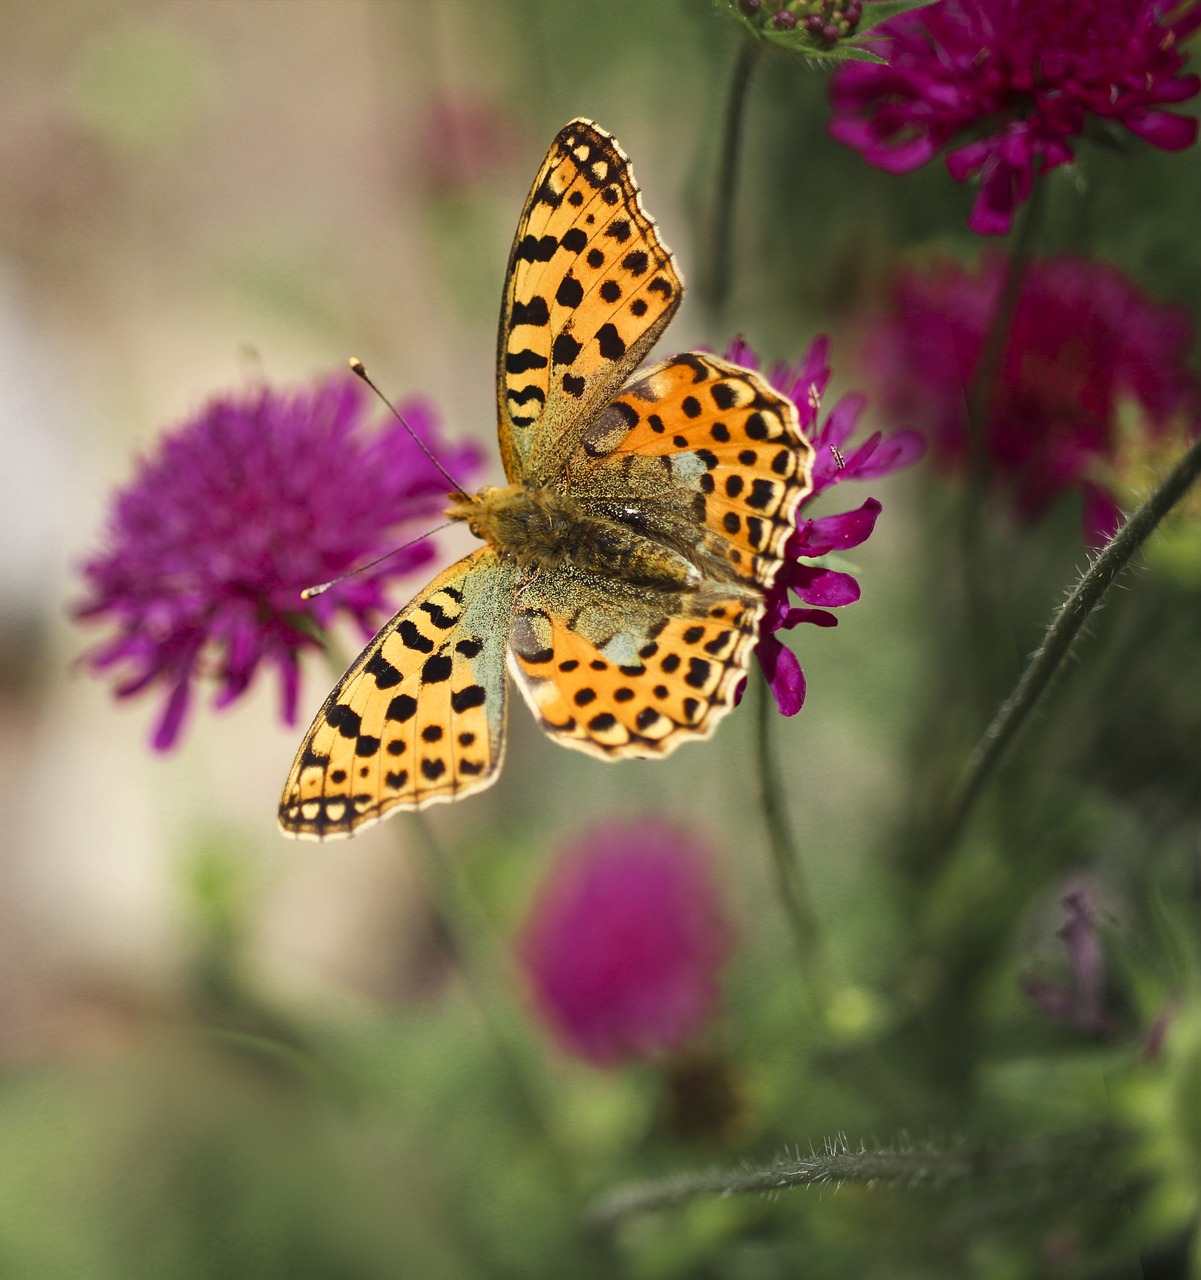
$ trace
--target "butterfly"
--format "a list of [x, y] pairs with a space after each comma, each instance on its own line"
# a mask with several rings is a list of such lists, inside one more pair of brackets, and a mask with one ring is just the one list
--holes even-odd
[[484, 543], [444, 571], [383, 627], [334, 688], [304, 738], [284, 789], [278, 816], [286, 834], [318, 838], [348, 835], [389, 813], [462, 798], [493, 783], [504, 755], [508, 676], [553, 740], [605, 759], [665, 756], [684, 741], [707, 738], [731, 707], [750, 661], [767, 592], [777, 574], [800, 500], [810, 491], [813, 449], [801, 431], [795, 406], [756, 373], [709, 354], [693, 351], [640, 367], [680, 304], [684, 283], [643, 204], [628, 159], [611, 135], [584, 118], [559, 130], [537, 174], [517, 226], [503, 287], [497, 358], [498, 434], [506, 486], [450, 495], [449, 516], [464, 522]]

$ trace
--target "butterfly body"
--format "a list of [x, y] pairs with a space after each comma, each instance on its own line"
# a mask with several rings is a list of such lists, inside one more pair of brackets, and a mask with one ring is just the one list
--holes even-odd
[[638, 369], [680, 302], [683, 282], [642, 205], [627, 159], [610, 136], [589, 121], [575, 120], [559, 132], [530, 191], [511, 250], [502, 303], [497, 369], [499, 440], [508, 485], [453, 496], [448, 515], [465, 523], [484, 544], [443, 572], [381, 630], [331, 693], [298, 752], [280, 804], [280, 826], [289, 834], [321, 838], [348, 834], [391, 811], [458, 799], [492, 783], [503, 759], [508, 677], [516, 684], [544, 731], [559, 743], [606, 759], [663, 757], [684, 741], [706, 738], [733, 704], [757, 638], [757, 627], [802, 498], [809, 491], [812, 449], [799, 428], [795, 406], [755, 373], [705, 353], [690, 352]]
[[531, 576], [541, 571], [595, 574], [647, 590], [680, 591], [695, 588], [703, 580], [700, 568], [691, 561], [684, 548], [674, 548], [655, 534], [644, 509], [629, 501], [621, 505], [577, 499], [570, 494], [550, 489], [530, 490], [518, 485], [505, 488], [487, 488], [447, 510], [452, 519], [463, 520], [473, 532]]

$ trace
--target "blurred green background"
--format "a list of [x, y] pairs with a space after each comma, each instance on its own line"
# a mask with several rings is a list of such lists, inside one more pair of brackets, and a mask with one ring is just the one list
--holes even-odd
[[[482, 441], [497, 479], [492, 372], [501, 275], [518, 211], [547, 143], [571, 116], [589, 115], [619, 138], [686, 280], [699, 278], [737, 28], [705, 0], [5, 0], [0, 18], [0, 583], [0, 802], [0, 1276], [49, 1278], [502, 1276], [905, 1277], [1186, 1275], [1200, 1156], [1198, 996], [1201, 572], [1195, 538], [1126, 583], [954, 859], [928, 846], [930, 813], [983, 722], [956, 707], [947, 662], [961, 636], [949, 552], [955, 496], [925, 467], [852, 493], [885, 502], [876, 535], [852, 557], [864, 594], [835, 630], [797, 633], [810, 699], [799, 718], [774, 726], [809, 876], [837, 978], [820, 1027], [813, 1024], [763, 848], [748, 714], [663, 763], [606, 765], [551, 745], [515, 705], [506, 770], [495, 789], [429, 819], [454, 868], [448, 890], [484, 975], [489, 1018], [450, 964], [428, 904], [433, 867], [408, 817], [327, 848], [282, 840], [273, 811], [300, 733], [280, 725], [269, 681], [223, 715], [200, 711], [171, 757], [149, 753], [150, 706], [114, 700], [77, 662], [90, 637], [68, 623], [77, 571], [133, 458], [220, 388], [321, 376], [358, 354], [388, 393], [434, 400], [450, 432]], [[597, 817], [657, 814], [699, 827], [712, 845], [738, 944], [702, 1065], [735, 1101], [698, 1133], [674, 1126], [671, 1066], [602, 1071], [565, 1059], [536, 1021], [513, 961], [512, 941], [552, 856]], [[765, 356], [796, 359], [819, 331], [834, 336], [835, 395], [863, 383], [859, 332], [901, 256], [980, 251], [963, 224], [972, 197], [936, 164], [905, 179], [880, 174], [827, 138], [826, 73], [777, 54], [760, 65], [748, 105], [732, 296], [719, 332], [690, 295], [666, 339], [672, 351], [746, 334]], [[590, 1198], [630, 1179], [769, 1158], [844, 1133], [852, 1145], [1018, 1142], [1113, 1122], [1137, 1131], [1144, 1164], [1114, 1180], [1050, 1177], [1000, 1185], [791, 1191], [773, 1199], [708, 1199], [598, 1239], [581, 1226]], [[1099, 151], [1053, 185], [1043, 247], [1107, 256], [1157, 297], [1201, 309], [1201, 155]], [[987, 683], [1003, 695], [1085, 555], [1069, 503], [1036, 530], [999, 530], [998, 633]], [[1118, 1030], [1100, 1045], [1039, 1017], [1019, 989], [1031, 970], [1061, 975], [1059, 894], [1075, 877], [1100, 901]], [[1175, 1022], [1166, 1054], [1140, 1066], [1142, 1038], [1165, 1010]], [[301, 715], [317, 709], [334, 676], [316, 660], [306, 672]]]

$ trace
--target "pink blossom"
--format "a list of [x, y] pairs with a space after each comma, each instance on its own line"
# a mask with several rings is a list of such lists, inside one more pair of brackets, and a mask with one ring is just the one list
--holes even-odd
[[[837, 618], [827, 610], [858, 601], [861, 591], [854, 576], [814, 563], [818, 558], [858, 546], [872, 534], [882, 505], [872, 497], [851, 511], [814, 518], [805, 514], [819, 494], [845, 480], [875, 480], [918, 461], [925, 445], [919, 432], [905, 429], [886, 437], [877, 431], [852, 449], [846, 450], [867, 400], [857, 393], [842, 398], [818, 426], [821, 397], [830, 380], [829, 340], [821, 336], [797, 363], [773, 365], [767, 372], [769, 383], [796, 404], [802, 428], [816, 449], [812, 490], [798, 507], [797, 526], [786, 547], [784, 561], [768, 596], [756, 653], [782, 715], [792, 716], [802, 708], [806, 691], [804, 672], [796, 655], [778, 639], [777, 633], [804, 623], [825, 627], [837, 626]], [[733, 362], [758, 370], [760, 358], [743, 339], [733, 341], [725, 354]], [[796, 608], [792, 598], [809, 607]]]
[[538, 1008], [566, 1050], [598, 1065], [610, 1066], [677, 1048], [701, 1030], [719, 1005], [718, 979], [730, 947], [705, 849], [692, 837], [664, 821], [648, 820], [597, 826], [559, 859], [539, 894], [523, 936], [519, 952]]
[[[1115, 450], [1118, 413], [1123, 401], [1138, 403], [1151, 433], [1164, 432], [1175, 415], [1183, 413], [1195, 423], [1199, 401], [1197, 383], [1186, 362], [1192, 342], [1192, 325], [1184, 309], [1154, 302], [1112, 266], [1079, 258], [1061, 256], [1027, 266], [987, 418], [986, 440], [994, 481], [1024, 520], [1035, 519], [1068, 490], [1083, 493], [1085, 534], [1090, 545], [1099, 545], [1121, 522], [1115, 499], [1102, 480], [1103, 466]], [[1003, 255], [988, 255], [975, 271], [945, 260], [922, 271], [905, 270], [895, 280], [891, 310], [868, 342], [885, 412], [916, 421], [929, 431], [936, 458], [947, 468], [960, 468], [967, 455], [967, 398], [1008, 266]]]
[[[283, 720], [294, 724], [299, 686], [299, 653], [319, 647], [317, 636], [340, 612], [350, 616], [368, 637], [389, 607], [385, 584], [428, 563], [435, 554], [428, 540], [417, 543], [307, 602], [299, 593], [389, 551], [406, 525], [416, 534], [426, 531], [445, 505], [446, 482], [398, 422], [367, 432], [368, 392], [348, 374], [314, 387], [286, 392], [264, 387], [212, 400], [191, 420], [165, 434], [152, 455], [140, 461], [129, 484], [113, 496], [103, 547], [82, 568], [88, 595], [76, 608], [77, 618], [108, 622], [116, 633], [91, 651], [87, 664], [95, 671], [122, 670], [115, 693], [124, 699], [154, 686], [166, 697], [151, 740], [156, 750], [167, 750], [179, 740], [196, 683], [212, 681], [218, 708], [240, 699], [263, 664], [277, 669], [281, 682]], [[480, 461], [474, 447], [451, 447], [439, 438], [436, 411], [427, 401], [411, 400], [401, 406], [409, 423], [461, 480], [469, 477]]]
[[1201, 6], [1188, 2], [1169, 20], [1173, 5], [1156, 0], [1074, 0], [1065, 4], [1040, 0], [941, 0], [934, 4], [893, 18], [875, 29], [886, 64], [852, 63], [840, 68], [831, 81], [832, 137], [860, 151], [870, 164], [892, 173], [908, 172], [928, 162], [944, 148], [947, 167], [956, 182], [978, 177], [981, 186], [968, 223], [979, 234], [1007, 233], [1015, 210], [1029, 195], [1035, 178], [1074, 159], [1074, 140], [1092, 128], [1121, 126], [1158, 148], [1175, 152], [1194, 143], [1198, 122], [1164, 109], [1193, 97], [1201, 86], [1198, 76], [1181, 74], [1188, 56], [1181, 43], [1201, 22]]

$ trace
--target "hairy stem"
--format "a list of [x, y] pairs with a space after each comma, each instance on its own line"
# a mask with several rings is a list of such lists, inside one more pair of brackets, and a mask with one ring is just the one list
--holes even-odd
[[746, 101], [753, 71], [759, 55], [761, 41], [748, 37], [740, 46], [734, 65], [727, 98], [711, 229], [712, 240], [708, 278], [703, 290], [710, 310], [714, 317], [720, 314], [728, 297], [731, 277], [734, 203], [736, 194]]
[[1066, 659], [1082, 627], [1098, 607], [1116, 577], [1201, 472], [1201, 438], [1189, 448], [1166, 477], [1108, 543], [1050, 621], [1044, 639], [1011, 694], [1001, 706], [968, 760], [965, 777], [954, 799], [949, 817], [948, 844], [953, 842], [961, 832], [975, 804], [1012, 742], [1037, 706]]
[[633, 1184], [608, 1193], [593, 1204], [588, 1221], [593, 1230], [610, 1231], [630, 1216], [680, 1205], [701, 1197], [753, 1193], [774, 1193], [791, 1187], [849, 1182], [870, 1184], [943, 1185], [1007, 1176], [1038, 1177], [1042, 1180], [1071, 1177], [1085, 1185], [1095, 1180], [1118, 1139], [1111, 1130], [1098, 1130], [1004, 1148], [893, 1150], [848, 1150], [844, 1141], [829, 1141], [823, 1153], [777, 1161], [758, 1169], [721, 1170], [675, 1176]]

